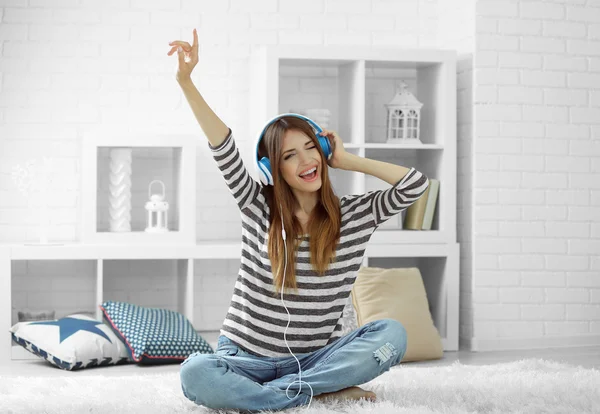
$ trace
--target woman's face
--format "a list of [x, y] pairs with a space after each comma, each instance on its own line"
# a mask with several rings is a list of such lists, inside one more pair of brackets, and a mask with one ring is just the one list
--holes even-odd
[[302, 132], [297, 130], [288, 130], [285, 134], [283, 140], [282, 152], [280, 160], [280, 170], [284, 179], [290, 187], [299, 191], [308, 192], [313, 192], [318, 190], [321, 186], [322, 160], [319, 152], [311, 138], [306, 135]]

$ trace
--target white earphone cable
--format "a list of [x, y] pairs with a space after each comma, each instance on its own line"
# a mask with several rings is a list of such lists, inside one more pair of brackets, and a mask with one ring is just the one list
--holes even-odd
[[282, 228], [282, 235], [285, 253], [284, 258], [284, 275], [282, 284], [281, 295], [281, 299], [282, 303], [288, 314], [288, 324], [284, 332], [284, 340], [289, 351], [294, 357], [298, 363], [299, 369], [299, 377], [298, 381], [294, 381], [290, 383], [286, 389], [286, 396], [291, 399], [287, 393], [290, 386], [296, 382], [300, 382], [300, 387], [296, 396], [301, 392], [303, 382], [308, 385], [311, 391], [311, 396], [307, 408], [309, 408], [313, 397], [313, 392], [312, 388], [308, 382], [302, 381], [301, 366], [299, 361], [292, 351], [287, 343], [286, 337], [286, 333], [289, 326], [291, 320], [291, 316], [284, 302], [283, 295], [287, 263], [287, 256], [286, 235], [283, 220], [282, 208], [280, 204]]

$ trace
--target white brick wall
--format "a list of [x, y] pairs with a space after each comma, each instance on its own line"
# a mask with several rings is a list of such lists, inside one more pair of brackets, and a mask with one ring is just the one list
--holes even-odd
[[[437, 2], [426, 0], [395, 1], [385, 0], [307, 0], [300, 3], [287, 0], [158, 1], [150, 2], [29, 0], [0, 2], [0, 243], [19, 243], [36, 240], [36, 217], [26, 209], [27, 201], [15, 188], [10, 176], [13, 167], [44, 154], [58, 159], [61, 166], [56, 175], [56, 189], [50, 206], [54, 220], [50, 236], [55, 241], [78, 241], [80, 229], [80, 139], [86, 131], [102, 128], [198, 134], [199, 139], [205, 140], [175, 80], [176, 58], [167, 56], [168, 42], [175, 39], [192, 40], [192, 29], [197, 27], [200, 44], [200, 61], [193, 74], [195, 83], [213, 109], [234, 131], [243, 152], [247, 150], [252, 136], [247, 130], [248, 58], [253, 47], [264, 44], [304, 45], [359, 44], [378, 46], [435, 47], [437, 32]], [[14, 319], [17, 309], [55, 309], [60, 316], [72, 311], [93, 309], [95, 267], [89, 262], [57, 262], [52, 265], [19, 262], [14, 287]], [[153, 262], [111, 262], [106, 265], [105, 299], [135, 300], [144, 305], [176, 308], [175, 267], [171, 260], [159, 265]], [[198, 229], [199, 239], [240, 239], [240, 222], [236, 207], [206, 147], [200, 146], [198, 153]], [[227, 310], [239, 261], [201, 262], [196, 263], [196, 328], [218, 330]], [[44, 287], [52, 288], [53, 295], [44, 295]], [[250, 156], [244, 153], [245, 162], [249, 165]], [[146, 171], [148, 179], [155, 171]]]
[[474, 102], [473, 189], [474, 193], [472, 269], [466, 286], [460, 288], [471, 292], [473, 304], [463, 304], [461, 335], [477, 349], [493, 349], [596, 344], [600, 342], [599, 252], [600, 180], [599, 158], [600, 106], [597, 98], [600, 82], [598, 59], [600, 44], [597, 33], [600, 26], [600, 4], [586, 1], [501, 1], [477, 0], [476, 10], [474, 82]]
[[[0, 243], [35, 241], [35, 216], [26, 211], [26, 200], [16, 190], [9, 176], [13, 166], [44, 153], [59, 158], [58, 188], [51, 204], [55, 223], [50, 237], [68, 242], [79, 239], [79, 155], [81, 134], [100, 126], [122, 129], [194, 133], [205, 139], [174, 80], [175, 58], [166, 56], [168, 40], [191, 39], [192, 28], [198, 28], [201, 59], [192, 76], [209, 104], [234, 131], [243, 152], [248, 150], [252, 136], [247, 130], [248, 57], [253, 47], [260, 44], [358, 44], [407, 47], [444, 47], [458, 50], [458, 240], [461, 244], [461, 345], [481, 349], [596, 343], [600, 332], [599, 184], [600, 88], [600, 3], [586, 0], [519, 1], [515, 0], [394, 1], [388, 0], [309, 0], [299, 3], [285, 0], [231, 1], [131, 2], [84, 0], [77, 2], [31, 0], [0, 2]], [[86, 309], [93, 296], [93, 265], [82, 263], [17, 263], [14, 291], [15, 308], [55, 308], [59, 313]], [[234, 204], [205, 146], [198, 149], [198, 227], [199, 239], [239, 239], [240, 223]], [[126, 263], [113, 262], [108, 266], [107, 297], [139, 300], [144, 304], [175, 308], [174, 263]], [[196, 318], [198, 329], [218, 329], [227, 309], [238, 264], [234, 261], [196, 262]], [[312, 91], [294, 90], [300, 100]], [[49, 298], [43, 294], [45, 287], [56, 293]], [[157, 286], [145, 287], [148, 276]], [[127, 271], [128, 281], [118, 278]]]

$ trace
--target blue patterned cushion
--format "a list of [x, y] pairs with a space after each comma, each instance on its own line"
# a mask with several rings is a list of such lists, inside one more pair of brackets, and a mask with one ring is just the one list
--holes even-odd
[[59, 368], [66, 370], [74, 370], [93, 367], [131, 363], [126, 347], [120, 338], [111, 331], [110, 327], [98, 320], [83, 314], [73, 314], [58, 320], [53, 320], [29, 322], [19, 322], [11, 328], [12, 339], [28, 351], [42, 358]]
[[123, 339], [132, 360], [139, 363], [146, 364], [180, 363], [191, 354], [196, 352], [205, 353], [214, 353], [213, 349], [195, 330], [187, 318], [180, 313], [166, 309], [141, 307], [130, 303], [107, 301], [100, 305], [106, 321], [116, 334]]

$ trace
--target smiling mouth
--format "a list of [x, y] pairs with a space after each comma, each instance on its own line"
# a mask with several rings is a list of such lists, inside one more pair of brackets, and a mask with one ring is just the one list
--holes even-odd
[[308, 174], [302, 175], [300, 175], [300, 178], [306, 182], [310, 182], [315, 181], [318, 175], [318, 168], [316, 167], [314, 167], [314, 171]]

